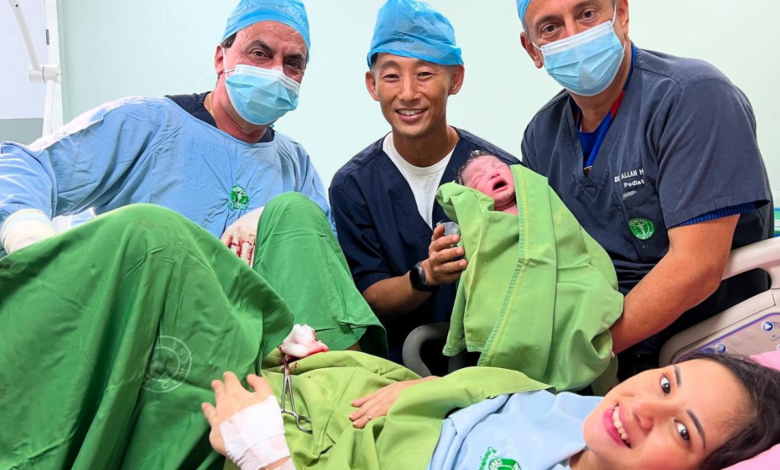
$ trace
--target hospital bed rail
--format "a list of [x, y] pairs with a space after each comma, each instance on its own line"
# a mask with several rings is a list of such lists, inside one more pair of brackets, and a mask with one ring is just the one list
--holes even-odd
[[[767, 272], [771, 279], [771, 288], [707, 320], [672, 337], [662, 348], [659, 365], [664, 366], [678, 361], [687, 355], [699, 350], [744, 355], [756, 355], [780, 348], [780, 262], [780, 238], [774, 238], [737, 249], [731, 253], [723, 276], [723, 280], [754, 269], [761, 269]], [[424, 378], [432, 373], [421, 357], [422, 345], [429, 341], [439, 341], [444, 344], [450, 323], [434, 323], [418, 327], [409, 334], [404, 343], [402, 354], [404, 365]], [[465, 366], [465, 352], [449, 359], [448, 373]]]
[[774, 238], [746, 246], [735, 250], [731, 253], [722, 279], [725, 280], [742, 273], [756, 269], [762, 269], [769, 274], [771, 281], [770, 289], [744, 301], [725, 311], [674, 336], [665, 343], [660, 355], [659, 366], [665, 366], [679, 361], [687, 355], [700, 350], [749, 356], [780, 349], [780, 269], [780, 238]]

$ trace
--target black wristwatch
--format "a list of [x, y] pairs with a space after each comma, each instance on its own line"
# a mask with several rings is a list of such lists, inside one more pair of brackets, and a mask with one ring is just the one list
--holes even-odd
[[411, 286], [416, 290], [424, 292], [434, 292], [438, 290], [440, 286], [433, 286], [429, 285], [426, 281], [426, 277], [424, 269], [421, 267], [422, 262], [419, 262], [410, 270], [409, 275]]

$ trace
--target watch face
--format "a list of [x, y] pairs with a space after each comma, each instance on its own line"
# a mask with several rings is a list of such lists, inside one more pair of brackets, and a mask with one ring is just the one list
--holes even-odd
[[410, 271], [409, 276], [410, 274], [410, 281], [413, 288], [417, 289], [422, 287], [422, 283], [421, 274], [422, 269], [419, 265], [415, 265]]

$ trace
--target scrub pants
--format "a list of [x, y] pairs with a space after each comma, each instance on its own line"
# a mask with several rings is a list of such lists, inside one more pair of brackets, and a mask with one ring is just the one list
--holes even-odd
[[[355, 287], [324, 213], [301, 194], [289, 193], [270, 202], [262, 216], [258, 236], [256, 271], [243, 263], [213, 235], [173, 211], [155, 206], [137, 204], [112, 212], [65, 233], [0, 259], [0, 406], [0, 468], [169, 468], [221, 468], [223, 460], [209, 449], [207, 427], [197, 404], [214, 399], [209, 383], [229, 369], [241, 377], [261, 369], [262, 359], [278, 346], [296, 321], [319, 328], [319, 337], [333, 349], [343, 349], [359, 341], [364, 350], [384, 351], [384, 331]], [[161, 442], [178, 442], [176, 446], [160, 446]]]

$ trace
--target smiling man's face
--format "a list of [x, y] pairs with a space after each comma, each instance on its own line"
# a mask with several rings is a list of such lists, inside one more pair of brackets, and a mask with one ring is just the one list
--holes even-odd
[[366, 85], [371, 96], [380, 103], [383, 114], [395, 133], [410, 139], [426, 137], [433, 131], [446, 126], [446, 110], [448, 97], [457, 93], [463, 84], [464, 66], [443, 66], [413, 58], [403, 57], [380, 52], [372, 69], [366, 75]]

